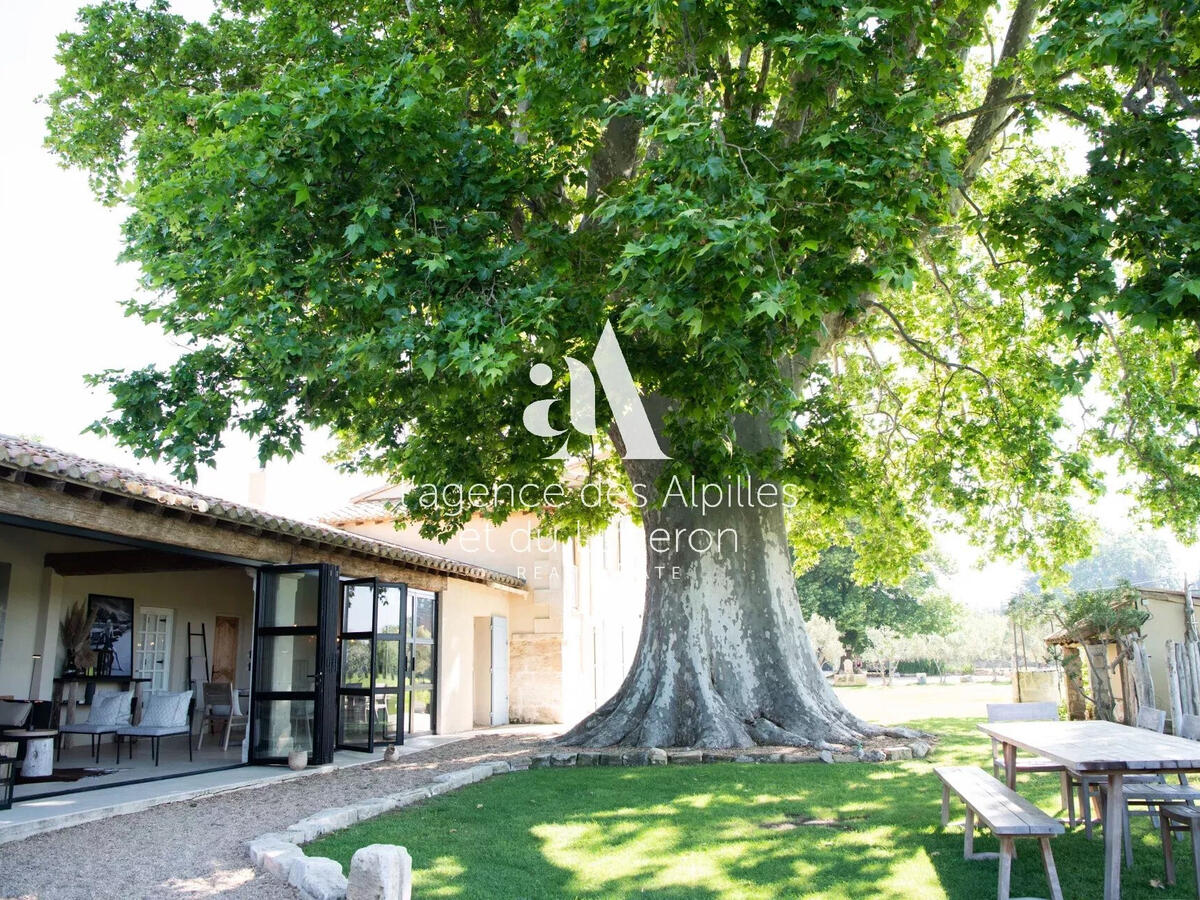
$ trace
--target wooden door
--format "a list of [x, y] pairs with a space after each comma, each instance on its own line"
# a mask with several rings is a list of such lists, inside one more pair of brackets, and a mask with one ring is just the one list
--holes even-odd
[[216, 616], [214, 629], [212, 667], [212, 681], [237, 684], [238, 637], [240, 628], [239, 617], [227, 616]]

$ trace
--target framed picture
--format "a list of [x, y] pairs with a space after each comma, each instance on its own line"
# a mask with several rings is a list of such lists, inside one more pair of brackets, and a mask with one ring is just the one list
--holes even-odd
[[97, 654], [96, 675], [127, 677], [132, 677], [132, 637], [134, 610], [134, 599], [98, 594], [88, 594], [88, 613], [95, 612], [95, 621], [92, 627], [90, 645]]

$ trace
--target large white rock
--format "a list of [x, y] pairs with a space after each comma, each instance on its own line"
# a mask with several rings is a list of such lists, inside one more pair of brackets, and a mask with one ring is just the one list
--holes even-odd
[[325, 834], [350, 826], [359, 820], [359, 809], [352, 806], [324, 809], [288, 827], [287, 832], [299, 838], [299, 843], [305, 843]]
[[430, 787], [431, 793], [435, 795], [452, 791], [462, 788], [479, 780], [476, 773], [469, 768], [446, 773], [436, 776]]
[[248, 853], [254, 865], [263, 869], [269, 873], [285, 880], [289, 878], [291, 869], [297, 860], [304, 858], [304, 852], [294, 843], [282, 840], [272, 834], [248, 842]]
[[298, 889], [303, 900], [346, 900], [348, 879], [343, 875], [340, 865], [334, 860], [322, 857], [305, 857], [294, 862], [288, 877], [289, 884]]
[[373, 844], [361, 848], [354, 853], [351, 863], [346, 895], [348, 900], [411, 900], [412, 864], [410, 855], [404, 847], [388, 844]]

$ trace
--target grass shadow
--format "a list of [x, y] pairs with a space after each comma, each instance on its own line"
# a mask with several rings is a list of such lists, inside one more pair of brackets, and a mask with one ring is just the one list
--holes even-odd
[[[821, 898], [825, 900], [914, 897], [978, 898], [995, 892], [996, 862], [962, 860], [962, 828], [940, 828], [940, 784], [932, 772], [933, 759], [883, 764], [714, 765], [539, 770], [502, 776], [330, 835], [306, 849], [338, 860], [346, 869], [356, 848], [377, 842], [403, 844], [414, 859], [414, 895], [529, 900], [533, 898], [621, 898], [639, 895], [673, 898]], [[1102, 843], [1071, 833], [1053, 841], [1062, 883], [1067, 897], [1096, 897], [1102, 892]], [[940, 735], [935, 762], [988, 765], [990, 744], [968, 719], [931, 719], [911, 724]], [[1125, 875], [1123, 897], [1164, 897], [1149, 884], [1161, 875], [1161, 854], [1146, 819], [1135, 825], [1137, 867]], [[1035, 842], [1019, 842], [1013, 878], [1014, 895], [1048, 895]], [[1051, 775], [1022, 779], [1021, 791], [1051, 813], [1058, 808], [1058, 781]], [[1184, 844], [1176, 844], [1180, 883], [1172, 896], [1190, 895], [1190, 858]], [[975, 842], [979, 850], [996, 849], [994, 838], [980, 836]]]

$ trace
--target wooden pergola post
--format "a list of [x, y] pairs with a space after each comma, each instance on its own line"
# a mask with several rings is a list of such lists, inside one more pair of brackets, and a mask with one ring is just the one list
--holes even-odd
[[1082, 663], [1079, 646], [1075, 644], [1067, 644], [1063, 649], [1062, 666], [1065, 674], [1068, 716], [1072, 720], [1084, 720], [1086, 716], [1086, 700], [1083, 692]]

